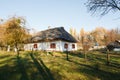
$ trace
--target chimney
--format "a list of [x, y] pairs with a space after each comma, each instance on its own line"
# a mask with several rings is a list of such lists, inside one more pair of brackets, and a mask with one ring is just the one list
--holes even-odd
[[52, 26], [48, 26], [48, 29], [52, 28], [50, 27]]

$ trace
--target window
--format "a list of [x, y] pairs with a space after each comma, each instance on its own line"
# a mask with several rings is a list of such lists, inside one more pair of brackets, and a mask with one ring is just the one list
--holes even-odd
[[64, 45], [65, 50], [66, 49], [68, 48], [68, 44], [66, 42]]
[[34, 44], [34, 48], [37, 48], [37, 44]]
[[75, 48], [75, 44], [72, 44], [72, 48], [74, 49]]
[[56, 44], [55, 43], [51, 43], [50, 46], [50, 48], [56, 48]]

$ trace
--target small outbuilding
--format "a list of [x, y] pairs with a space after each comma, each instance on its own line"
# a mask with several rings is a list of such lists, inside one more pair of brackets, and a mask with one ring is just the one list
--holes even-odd
[[107, 48], [111, 51], [120, 51], [120, 40], [115, 40], [117, 41], [112, 42], [107, 45]]
[[41, 31], [37, 33], [32, 37], [29, 39], [28, 43], [24, 45], [24, 49], [27, 50], [36, 50], [51, 51], [62, 51], [60, 52], [67, 51], [73, 51], [77, 50], [77, 45], [76, 41], [77, 42], [75, 38], [71, 35], [62, 27], [55, 27], [57, 28], [52, 28], [42, 31]]

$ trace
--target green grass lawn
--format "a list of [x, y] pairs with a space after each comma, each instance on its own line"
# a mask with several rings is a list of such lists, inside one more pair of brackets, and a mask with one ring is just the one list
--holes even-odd
[[120, 80], [120, 55], [111, 55], [111, 57], [110, 66], [106, 65], [106, 54], [101, 53], [97, 52], [91, 52], [87, 53], [87, 61], [84, 60], [84, 56], [82, 53], [78, 52], [73, 53], [69, 53], [69, 60], [66, 60], [66, 55], [65, 53], [53, 52], [52, 54], [48, 54], [45, 52], [32, 52], [34, 53], [28, 52], [21, 52], [20, 56], [17, 56], [15, 53], [11, 52], [2, 52], [1, 50], [0, 55], [0, 80]]

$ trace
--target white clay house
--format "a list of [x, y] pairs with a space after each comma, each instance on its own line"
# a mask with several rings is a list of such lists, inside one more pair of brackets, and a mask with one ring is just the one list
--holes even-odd
[[51, 51], [60, 51], [62, 52], [67, 50], [68, 51], [73, 51], [77, 50], [77, 45], [76, 41], [77, 42], [73, 36], [71, 36], [66, 30], [65, 31], [63, 27], [59, 27], [55, 28], [52, 28], [42, 31], [39, 32], [35, 35], [29, 39], [29, 43], [25, 44], [24, 49], [27, 50], [36, 50]]

